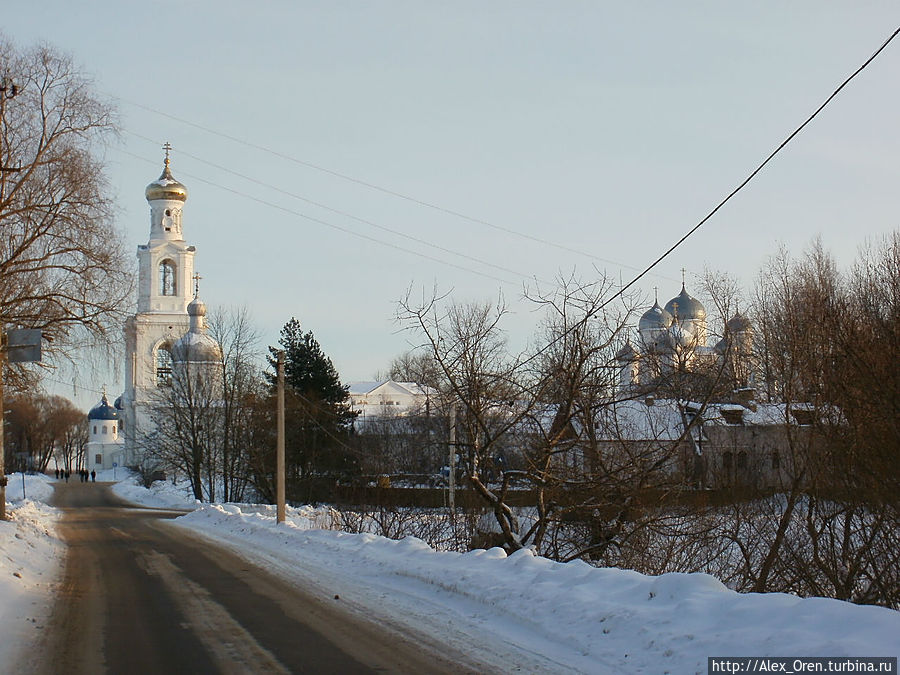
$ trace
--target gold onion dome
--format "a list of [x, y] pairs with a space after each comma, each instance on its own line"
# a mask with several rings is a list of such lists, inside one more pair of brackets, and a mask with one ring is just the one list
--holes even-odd
[[146, 187], [145, 194], [147, 201], [162, 200], [171, 200], [186, 201], [188, 193], [186, 187], [172, 176], [169, 164], [169, 158], [166, 156], [164, 169], [159, 179], [151, 183]]

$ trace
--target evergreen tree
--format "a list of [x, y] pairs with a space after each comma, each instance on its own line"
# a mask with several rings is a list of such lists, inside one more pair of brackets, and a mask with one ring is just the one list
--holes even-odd
[[[347, 387], [341, 384], [339, 376], [331, 361], [324, 352], [311, 331], [304, 332], [299, 321], [294, 317], [282, 328], [279, 343], [285, 354], [285, 397], [286, 469], [289, 478], [298, 479], [315, 475], [351, 472], [356, 465], [346, 440], [355, 414], [349, 410]], [[277, 347], [270, 347], [269, 365], [272, 369], [268, 376], [273, 388], [276, 382]]]

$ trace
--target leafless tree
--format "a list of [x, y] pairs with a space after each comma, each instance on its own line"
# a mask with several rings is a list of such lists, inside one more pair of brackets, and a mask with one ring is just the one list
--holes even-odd
[[214, 311], [209, 320], [209, 334], [222, 347], [221, 380], [221, 466], [222, 500], [227, 501], [242, 501], [250, 484], [250, 459], [254, 444], [254, 436], [252, 432], [252, 402], [257, 395], [261, 394], [264, 384], [258, 365], [260, 354], [259, 335], [252, 324], [248, 310], [242, 309]]
[[158, 389], [154, 407], [154, 428], [142, 432], [140, 442], [145, 448], [145, 455], [152, 456], [161, 466], [180, 471], [188, 477], [195, 500], [215, 501], [221, 452], [223, 417], [221, 385], [218, 380], [219, 368], [216, 364], [199, 364], [187, 361], [174, 366], [171, 381]]
[[114, 225], [112, 195], [103, 172], [103, 143], [115, 133], [113, 109], [93, 92], [91, 81], [75, 67], [71, 59], [46, 45], [22, 50], [7, 38], [0, 36], [0, 231], [0, 325], [41, 329], [49, 340], [48, 349], [62, 355], [84, 338], [107, 343], [119, 337], [122, 313], [128, 308], [132, 286], [131, 265], [127, 262], [121, 234]]

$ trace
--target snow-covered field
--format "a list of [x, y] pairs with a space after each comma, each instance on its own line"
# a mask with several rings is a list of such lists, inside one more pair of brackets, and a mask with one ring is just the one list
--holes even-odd
[[[623, 570], [594, 568], [582, 562], [556, 563], [523, 551], [508, 557], [499, 549], [461, 553], [436, 552], [414, 537], [395, 541], [372, 535], [330, 531], [333, 515], [328, 508], [288, 508], [288, 522], [277, 526], [273, 506], [204, 505], [172, 522], [217, 541], [282, 576], [316, 588], [329, 597], [338, 596], [345, 607], [364, 614], [386, 616], [386, 623], [401, 629], [406, 625], [432, 636], [435, 642], [463, 652], [482, 654], [501, 671], [508, 672], [515, 663], [520, 672], [584, 672], [707, 673], [707, 656], [900, 656], [900, 612], [824, 599], [803, 599], [783, 594], [737, 594], [706, 574], [649, 576]], [[58, 565], [58, 545], [48, 531], [57, 516], [47, 507], [28, 502], [16, 508], [16, 527], [25, 534], [12, 558], [6, 555], [7, 542], [15, 538], [10, 523], [0, 524], [4, 551], [0, 574], [12, 577], [10, 558], [28, 562], [25, 549], [33, 539], [47, 570]], [[153, 507], [193, 508], [198, 506], [174, 485], [158, 483], [150, 491], [128, 483], [114, 487], [124, 498]], [[30, 590], [32, 599], [50, 590], [46, 583]], [[20, 600], [15, 611], [20, 612], [29, 605]], [[8, 617], [5, 605], [0, 618]]]
[[0, 672], [28, 672], [12, 664], [24, 662], [28, 651], [38, 640], [52, 609], [54, 591], [61, 577], [65, 551], [64, 545], [56, 535], [57, 510], [45, 505], [52, 493], [51, 480], [43, 475], [25, 475], [24, 500], [22, 474], [11, 474], [7, 488], [7, 522], [0, 521], [0, 624], [3, 628], [3, 635], [0, 641]]

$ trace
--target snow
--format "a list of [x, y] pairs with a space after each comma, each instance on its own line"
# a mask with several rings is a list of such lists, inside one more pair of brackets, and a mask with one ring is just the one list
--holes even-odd
[[[709, 575], [671, 574], [653, 577], [626, 570], [593, 567], [583, 562], [556, 563], [523, 550], [508, 557], [500, 548], [463, 553], [439, 552], [413, 537], [397, 541], [373, 535], [334, 531], [339, 516], [330, 507], [289, 507], [285, 524], [276, 524], [274, 507], [263, 505], [197, 505], [183, 487], [160, 481], [148, 491], [127, 477], [114, 488], [124, 498], [152, 507], [196, 508], [172, 523], [218, 542], [284, 578], [339, 599], [348, 610], [369, 616], [380, 616], [389, 627], [426, 633], [437, 643], [479, 658], [498, 672], [566, 673], [645, 672], [707, 673], [707, 656], [900, 656], [900, 612], [820, 598], [803, 599], [784, 594], [737, 594]], [[17, 502], [17, 493], [11, 488], [13, 522], [1, 523], [0, 590], [8, 601], [0, 605], [0, 619], [27, 643], [46, 616], [46, 606], [60, 566], [60, 545], [53, 534], [56, 512], [38, 501]], [[40, 477], [27, 477], [28, 497], [46, 498], [51, 488]], [[23, 641], [0, 642], [0, 663], [7, 663], [9, 646]], [[112, 479], [112, 471], [99, 474], [97, 480]]]
[[54, 592], [61, 577], [64, 559], [64, 545], [55, 532], [59, 512], [45, 504], [52, 494], [51, 479], [42, 475], [25, 475], [24, 496], [22, 474], [10, 474], [7, 489], [7, 521], [0, 521], [0, 622], [4, 631], [0, 644], [0, 672], [10, 672], [5, 665], [24, 661], [28, 650], [38, 639], [50, 615]]
[[198, 503], [193, 497], [185, 485], [173, 486], [169, 481], [155, 481], [149, 489], [142, 487], [136, 474], [132, 474], [126, 469], [119, 468], [101, 471], [97, 473], [97, 480], [107, 482], [118, 481], [112, 487], [113, 492], [121, 498], [134, 503], [156, 508], [179, 510], [190, 510], [196, 507]]
[[[328, 592], [352, 599], [358, 612], [388, 614], [392, 620], [441, 636], [440, 641], [470, 653], [484, 651], [502, 665], [510, 657], [530, 672], [707, 672], [707, 656], [897, 656], [900, 652], [900, 612], [821, 598], [804, 599], [784, 594], [738, 594], [707, 574], [669, 574], [653, 577], [626, 570], [593, 567], [581, 561], [559, 563], [535, 556], [527, 549], [508, 556], [501, 549], [479, 550], [463, 554], [435, 551], [415, 537], [396, 541], [366, 534], [350, 534], [317, 529], [330, 520], [329, 509], [291, 508], [285, 525], [276, 525], [272, 507], [247, 511], [240, 505], [205, 505], [174, 522], [225, 544], [251, 559], [264, 559], [270, 569], [298, 581], [308, 580]], [[513, 655], [495, 653], [498, 644]]]

